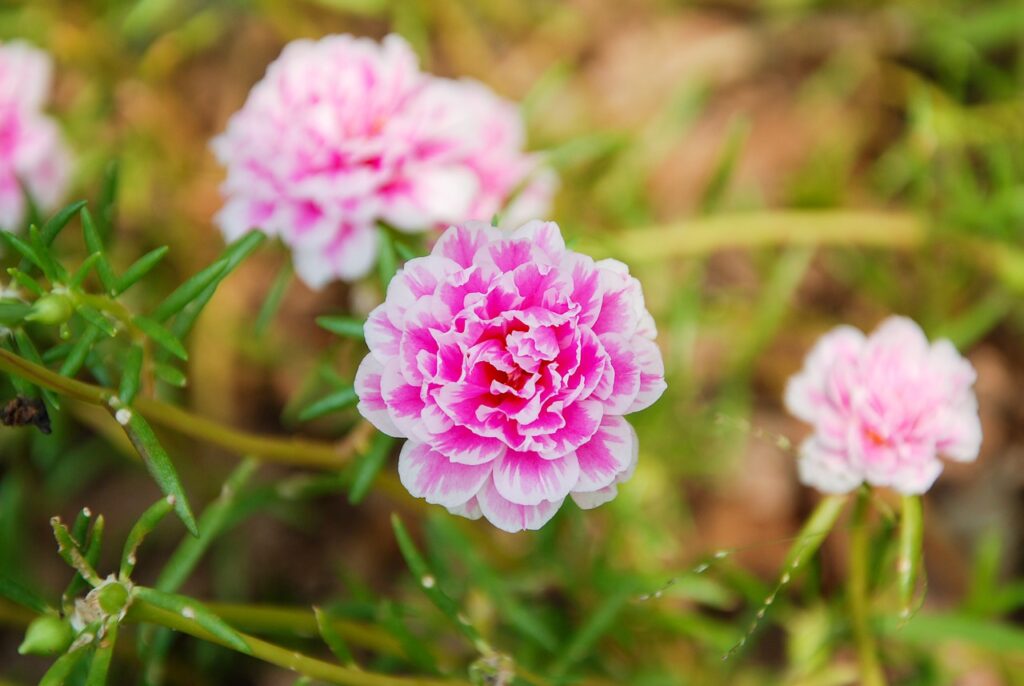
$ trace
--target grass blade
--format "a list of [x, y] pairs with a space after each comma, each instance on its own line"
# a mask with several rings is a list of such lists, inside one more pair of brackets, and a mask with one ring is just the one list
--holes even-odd
[[41, 232], [41, 238], [45, 245], [51, 245], [62, 230], [69, 224], [71, 219], [83, 209], [87, 205], [86, 201], [80, 200], [66, 206], [57, 212], [44, 223]]
[[116, 295], [117, 281], [113, 271], [105, 255], [102, 238], [90, 213], [87, 208], [82, 208], [81, 213], [81, 220], [86, 246], [90, 253], [99, 253], [100, 257], [95, 261], [95, 269], [106, 292], [111, 295]]
[[318, 629], [321, 637], [332, 653], [339, 661], [343, 666], [352, 666], [355, 662], [349, 649], [345, 641], [331, 623], [331, 619], [325, 611], [318, 607], [313, 608], [316, 619]]
[[150, 338], [160, 346], [176, 357], [184, 361], [188, 361], [188, 355], [183, 345], [174, 334], [173, 334], [156, 321], [140, 315], [133, 318], [133, 323]]
[[922, 504], [920, 496], [904, 495], [902, 499], [902, 512], [900, 526], [899, 551], [897, 567], [900, 604], [900, 616], [906, 618], [910, 616], [921, 564], [923, 536], [923, 523]]
[[237, 651], [247, 654], [251, 654], [252, 650], [242, 636], [223, 620], [200, 603], [193, 599], [144, 587], [136, 587], [134, 592], [137, 598], [153, 606], [179, 614], [187, 619], [195, 622], [201, 627], [221, 640]]
[[157, 439], [148, 423], [141, 415], [127, 408], [115, 409], [111, 408], [112, 413], [124, 429], [131, 442], [143, 460], [148, 470], [164, 493], [174, 498], [174, 509], [190, 533], [195, 536], [200, 535], [196, 523], [178, 474], [168, 454]]
[[143, 349], [138, 345], [131, 345], [124, 353], [122, 360], [122, 372], [119, 389], [119, 398], [124, 405], [131, 405], [140, 387], [141, 381], [141, 371], [143, 359]]
[[354, 387], [349, 386], [336, 391], [313, 403], [300, 412], [298, 416], [299, 421], [310, 421], [353, 405], [358, 399]]
[[116, 292], [115, 296], [124, 292], [148, 274], [165, 257], [169, 250], [168, 246], [162, 246], [147, 253], [140, 258], [130, 266], [117, 280]]
[[130, 578], [137, 562], [137, 551], [145, 539], [157, 525], [161, 521], [171, 512], [175, 505], [175, 497], [168, 496], [149, 507], [139, 518], [133, 526], [128, 535], [123, 549], [119, 573], [120, 578], [124, 580]]
[[364, 340], [364, 326], [363, 322], [351, 317], [340, 315], [331, 315], [316, 317], [316, 322], [320, 327], [337, 335], [358, 340]]
[[118, 623], [110, 622], [107, 626], [106, 632], [95, 649], [86, 679], [86, 686], [106, 686], [108, 675], [118, 632]]
[[375, 478], [382, 468], [390, 453], [390, 449], [396, 439], [378, 432], [374, 438], [368, 451], [354, 465], [354, 474], [349, 492], [349, 502], [354, 505], [362, 501], [368, 492]]

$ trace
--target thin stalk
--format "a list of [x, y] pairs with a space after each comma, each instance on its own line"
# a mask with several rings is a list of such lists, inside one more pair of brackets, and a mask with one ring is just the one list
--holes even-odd
[[[189, 437], [205, 441], [240, 455], [251, 455], [262, 461], [327, 468], [336, 468], [351, 459], [362, 447], [373, 431], [372, 427], [364, 422], [356, 426], [345, 439], [336, 444], [297, 438], [276, 438], [250, 433], [222, 425], [178, 407], [150, 398], [138, 397], [132, 407], [153, 423], [175, 431]], [[86, 383], [60, 375], [40, 365], [33, 363], [10, 351], [0, 349], [0, 371], [27, 379], [37, 385], [86, 403], [107, 407], [116, 394], [114, 390]]]
[[663, 260], [670, 257], [702, 255], [726, 249], [763, 247], [781, 245], [797, 246], [842, 245], [895, 248], [912, 248], [923, 244], [926, 233], [922, 220], [912, 214], [872, 211], [831, 210], [827, 211], [795, 210], [720, 214], [623, 232], [607, 239], [580, 238], [578, 250], [596, 256], [613, 256], [629, 263]]
[[849, 565], [847, 584], [850, 618], [860, 666], [860, 683], [866, 686], [886, 686], [886, 679], [879, 658], [876, 645], [869, 621], [869, 610], [868, 589], [870, 549], [870, 532], [867, 520], [867, 513], [871, 494], [865, 489], [860, 492], [855, 505], [851, 525]]
[[[253, 657], [289, 670], [307, 677], [342, 686], [467, 686], [467, 682], [459, 680], [393, 676], [373, 673], [329, 663], [267, 642], [252, 636], [242, 634], [242, 638], [251, 649]], [[157, 624], [195, 637], [230, 648], [224, 641], [206, 630], [195, 621], [181, 614], [159, 608], [137, 599], [133, 604], [127, 617], [129, 621]]]
[[[315, 614], [309, 609], [278, 606], [253, 605], [209, 602], [205, 604], [212, 612], [240, 630], [263, 634], [287, 633], [299, 636], [316, 637], [318, 632]], [[333, 627], [346, 641], [375, 652], [396, 656], [404, 655], [400, 642], [390, 634], [371, 625], [347, 620], [332, 618], [331, 623]]]

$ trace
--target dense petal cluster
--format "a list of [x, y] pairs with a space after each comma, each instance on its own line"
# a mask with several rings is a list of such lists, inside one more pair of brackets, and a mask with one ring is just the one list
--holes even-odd
[[386, 434], [407, 438], [399, 459], [400, 480], [411, 493], [469, 518], [483, 516], [503, 530], [537, 529], [548, 521], [569, 495], [582, 507], [594, 507], [615, 497], [617, 484], [631, 476], [638, 454], [637, 436], [623, 415], [648, 407], [665, 389], [663, 365], [653, 320], [645, 307], [640, 285], [623, 264], [613, 260], [598, 261], [566, 249], [557, 224], [533, 221], [508, 234], [477, 221], [447, 229], [429, 256], [409, 261], [390, 284], [385, 302], [371, 313], [364, 330], [370, 351], [355, 376], [360, 412]]
[[420, 72], [414, 52], [402, 38], [392, 35], [379, 42], [339, 34], [316, 41], [300, 40], [290, 43], [251, 92], [243, 108], [232, 117], [225, 133], [214, 140], [213, 150], [228, 172], [222, 191], [227, 201], [216, 219], [229, 240], [257, 227], [291, 245], [298, 275], [314, 288], [334, 279], [352, 280], [368, 273], [377, 256], [378, 221], [405, 231], [422, 231], [469, 219], [491, 220], [515, 194], [517, 199], [506, 212], [510, 221], [536, 218], [545, 212], [555, 187], [552, 174], [538, 170], [538, 157], [524, 153], [524, 128], [517, 108], [476, 81], [442, 79]]
[[829, 493], [847, 492], [865, 482], [875, 486], [887, 486], [906, 494], [920, 494], [930, 487], [943, 469], [939, 454], [957, 461], [974, 461], [981, 444], [981, 429], [976, 398], [972, 389], [976, 376], [974, 369], [946, 339], [930, 344], [917, 323], [903, 317], [890, 317], [870, 337], [849, 326], [840, 326], [823, 337], [809, 354], [803, 370], [791, 379], [786, 390], [786, 406], [796, 416], [814, 425], [814, 433], [802, 444], [798, 471], [803, 482]]
[[52, 210], [63, 196], [68, 182], [71, 160], [57, 124], [43, 112], [50, 89], [52, 66], [50, 57], [44, 52], [19, 40], [0, 44], [0, 229], [14, 230], [20, 228], [26, 217], [25, 191], [42, 210]]

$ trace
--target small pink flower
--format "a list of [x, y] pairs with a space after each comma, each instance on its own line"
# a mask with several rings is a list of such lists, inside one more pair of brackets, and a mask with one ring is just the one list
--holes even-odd
[[597, 261], [566, 249], [557, 224], [533, 221], [508, 234], [477, 221], [447, 229], [429, 256], [409, 261], [390, 284], [385, 302], [371, 313], [364, 329], [370, 352], [359, 367], [355, 382], [360, 412], [385, 434], [408, 438], [399, 458], [399, 477], [411, 494], [467, 517], [483, 516], [506, 532], [538, 528], [547, 522], [570, 494], [582, 508], [595, 507], [615, 497], [617, 484], [630, 477], [639, 452], [636, 434], [622, 416], [650, 406], [665, 389], [663, 365], [653, 320], [645, 307], [640, 285], [623, 264], [613, 260]]
[[930, 344], [917, 324], [903, 317], [890, 317], [868, 338], [852, 327], [840, 326], [823, 337], [809, 354], [803, 370], [789, 381], [784, 402], [792, 414], [814, 425], [815, 432], [802, 444], [798, 470], [803, 483], [830, 493], [845, 493], [865, 482], [874, 486], [887, 486], [906, 494], [921, 494], [931, 486], [944, 467], [938, 455], [965, 462], [976, 460], [982, 438], [976, 398], [972, 389], [976, 376], [974, 369], [946, 339]]
[[25, 189], [42, 210], [54, 210], [65, 192], [70, 172], [71, 160], [56, 123], [42, 112], [51, 84], [52, 63], [49, 56], [44, 52], [20, 41], [0, 43], [0, 228], [11, 230], [19, 229], [25, 220], [26, 210], [24, 195]]
[[366, 274], [375, 262], [380, 221], [403, 231], [419, 232], [467, 219], [490, 220], [523, 187], [530, 219], [545, 211], [554, 187], [547, 176], [531, 179], [540, 159], [524, 153], [524, 128], [516, 107], [478, 83], [437, 78], [420, 72], [414, 52], [402, 38], [392, 35], [379, 42], [339, 34], [318, 41], [300, 40], [289, 44], [252, 91], [244, 107], [230, 119], [226, 132], [213, 141], [213, 150], [229, 172], [222, 188], [226, 203], [216, 220], [230, 240], [257, 227], [291, 245], [297, 272], [306, 283], [316, 288], [334, 279], [354, 280]]

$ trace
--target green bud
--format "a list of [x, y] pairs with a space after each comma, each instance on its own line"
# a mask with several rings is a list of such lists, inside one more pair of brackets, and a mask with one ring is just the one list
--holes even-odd
[[73, 638], [73, 632], [68, 623], [55, 615], [48, 614], [39, 617], [31, 622], [26, 631], [25, 637], [18, 649], [19, 654], [24, 655], [30, 654], [35, 655], [50, 656], [62, 653], [70, 646]]
[[128, 604], [129, 596], [129, 592], [123, 584], [116, 582], [112, 582], [103, 585], [95, 591], [98, 603], [101, 610], [107, 615], [115, 615], [123, 611]]
[[70, 299], [64, 295], [51, 293], [40, 298], [35, 302], [30, 313], [26, 316], [26, 320], [38, 322], [45, 324], [60, 324], [67, 321], [71, 316], [73, 311]]

